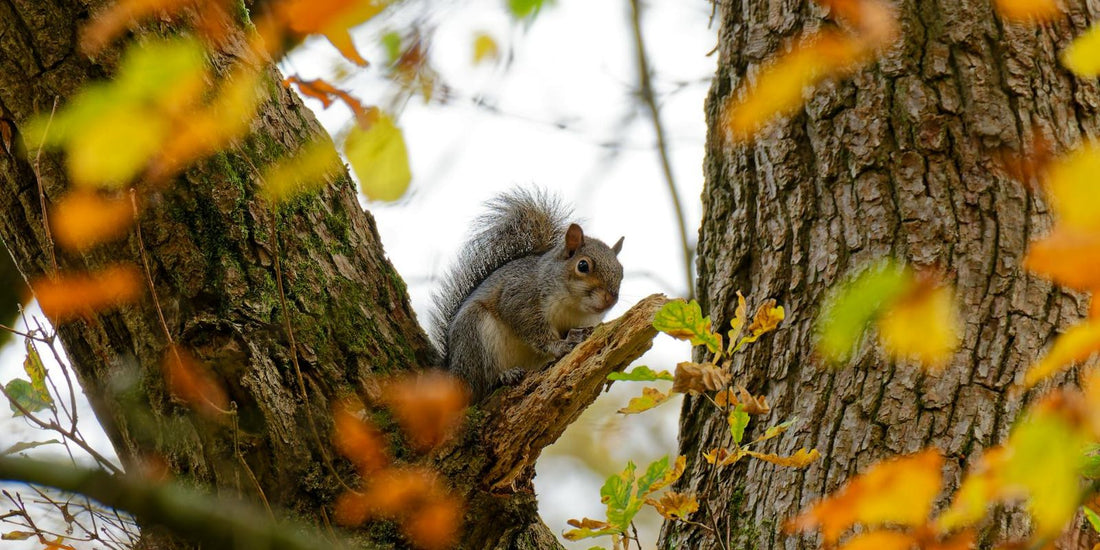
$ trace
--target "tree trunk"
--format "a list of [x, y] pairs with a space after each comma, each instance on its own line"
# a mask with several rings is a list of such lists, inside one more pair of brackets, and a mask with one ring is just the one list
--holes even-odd
[[[409, 304], [404, 284], [384, 255], [372, 217], [359, 207], [355, 186], [345, 172], [319, 192], [273, 210], [259, 195], [256, 170], [318, 138], [328, 139], [296, 95], [277, 84], [253, 121], [248, 135], [231, 148], [194, 165], [164, 188], [138, 190], [147, 197], [139, 221], [141, 234], [76, 255], [55, 248], [46, 233], [42, 204], [55, 204], [70, 186], [61, 154], [47, 153], [29, 159], [19, 135], [31, 117], [66, 103], [83, 86], [113, 74], [121, 49], [107, 50], [92, 61], [76, 50], [77, 29], [101, 3], [76, 0], [0, 0], [0, 123], [14, 132], [0, 150], [0, 236], [27, 280], [54, 274], [54, 254], [61, 274], [84, 272], [121, 262], [142, 266], [147, 258], [155, 291], [137, 303], [57, 326], [63, 345], [99, 420], [128, 471], [150, 460], [163, 463], [177, 480], [200, 489], [265, 504], [327, 531], [335, 497], [357, 482], [353, 467], [339, 456], [332, 442], [331, 405], [348, 395], [369, 395], [379, 387], [372, 377], [431, 366], [436, 358]], [[536, 457], [599, 395], [609, 373], [623, 368], [647, 349], [654, 334], [651, 318], [666, 300], [652, 296], [594, 334], [555, 365], [498, 394], [469, 415], [465, 434], [427, 458], [406, 449], [393, 421], [386, 421], [399, 461], [425, 461], [438, 469], [467, 504], [461, 546], [472, 549], [560, 547], [550, 530], [540, 521], [531, 485]], [[232, 402], [231, 412], [209, 420], [194, 414], [170, 392], [161, 366], [170, 343], [167, 336], [209, 368]], [[182, 534], [149, 526], [172, 524], [132, 509], [144, 523], [141, 546], [149, 548], [194, 547]], [[350, 534], [357, 542], [383, 547], [408, 546], [392, 526], [369, 524]], [[224, 75], [227, 55], [213, 61]], [[177, 32], [163, 24], [154, 33]], [[281, 267], [284, 306], [276, 267]], [[266, 68], [275, 83], [279, 78], [272, 66]], [[229, 44], [245, 43], [238, 35]]]
[[[1022, 155], [1040, 135], [1062, 150], [1099, 131], [1097, 84], [1076, 80], [1059, 64], [1056, 54], [1096, 16], [1084, 1], [1068, 1], [1066, 16], [1042, 27], [1016, 26], [998, 21], [987, 2], [897, 2], [902, 38], [880, 58], [852, 76], [821, 84], [798, 113], [780, 120], [748, 146], [726, 142], [720, 109], [751, 72], [795, 38], [823, 23], [823, 10], [809, 2], [783, 3], [748, 0], [716, 4], [721, 24], [718, 69], [706, 107], [709, 130], [705, 163], [704, 220], [700, 235], [699, 264], [701, 302], [720, 328], [733, 318], [738, 289], [757, 301], [771, 296], [787, 307], [788, 317], [774, 337], [760, 341], [735, 368], [735, 378], [773, 405], [771, 416], [754, 421], [754, 430], [797, 415], [802, 424], [765, 449], [787, 455], [803, 446], [819, 449], [824, 458], [803, 471], [747, 460], [711, 479], [701, 454], [718, 445], [727, 424], [703, 399], [685, 399], [679, 442], [689, 465], [680, 489], [707, 491], [702, 513], [710, 508], [737, 548], [808, 548], [816, 537], [783, 534], [783, 522], [879, 459], [935, 445], [948, 457], [946, 483], [952, 490], [980, 451], [1003, 440], [1024, 402], [1006, 390], [1056, 332], [1085, 313], [1086, 301], [1024, 272], [1020, 265], [1027, 243], [1050, 225], [1041, 195], [999, 171], [990, 154], [1005, 147]], [[929, 376], [910, 364], [892, 362], [866, 342], [841, 370], [827, 370], [814, 354], [812, 325], [828, 289], [861, 264], [885, 256], [901, 257], [919, 268], [938, 268], [955, 284], [964, 326], [961, 347], [942, 374]], [[703, 529], [673, 522], [663, 531], [661, 548], [712, 548], [716, 543]], [[1012, 511], [983, 524], [982, 545], [1028, 532], [1026, 516]]]

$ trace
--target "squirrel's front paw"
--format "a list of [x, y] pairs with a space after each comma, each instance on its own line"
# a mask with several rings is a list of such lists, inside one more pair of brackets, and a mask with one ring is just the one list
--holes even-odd
[[565, 341], [574, 347], [588, 338], [594, 330], [594, 327], [583, 327], [579, 328], [570, 329], [565, 339]]
[[498, 380], [500, 385], [505, 386], [510, 386], [518, 384], [526, 375], [528, 373], [524, 369], [518, 368], [512, 368], [500, 374]]

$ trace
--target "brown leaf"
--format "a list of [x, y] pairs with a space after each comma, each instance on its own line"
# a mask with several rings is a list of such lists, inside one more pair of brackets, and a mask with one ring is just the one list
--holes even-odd
[[719, 467], [735, 463], [741, 458], [746, 456], [747, 452], [743, 450], [732, 452], [724, 448], [717, 448], [703, 454], [704, 458], [709, 464], [715, 464]]
[[726, 371], [708, 363], [702, 364], [690, 362], [682, 362], [677, 365], [672, 391], [683, 393], [700, 393], [706, 391], [715, 391], [722, 390], [728, 385], [731, 375]]
[[739, 386], [738, 389], [739, 394], [738, 398], [738, 402], [742, 405], [745, 412], [751, 415], [762, 415], [770, 412], [770, 408], [766, 402], [765, 395], [755, 397], [750, 394], [746, 388]]

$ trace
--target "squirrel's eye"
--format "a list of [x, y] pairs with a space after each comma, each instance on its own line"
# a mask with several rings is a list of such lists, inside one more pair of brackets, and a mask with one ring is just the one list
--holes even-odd
[[581, 273], [588, 273], [590, 270], [589, 261], [582, 259], [577, 264], [577, 271]]

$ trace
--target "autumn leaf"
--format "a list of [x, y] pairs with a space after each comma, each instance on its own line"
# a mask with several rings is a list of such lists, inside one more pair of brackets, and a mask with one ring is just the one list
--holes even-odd
[[1062, 12], [1057, 0], [994, 0], [994, 9], [1003, 19], [1014, 22], [1029, 23], [1038, 23], [1052, 20]]
[[750, 415], [763, 415], [769, 413], [770, 409], [764, 395], [756, 396], [751, 395], [745, 387], [739, 385], [738, 390], [738, 402], [743, 407], [745, 412]]
[[39, 393], [29, 381], [17, 378], [8, 382], [4, 387], [4, 393], [9, 399], [9, 407], [15, 417], [23, 416], [23, 412], [19, 407], [31, 413], [39, 412], [46, 409], [52, 407], [52, 399], [48, 401], [43, 399]]
[[882, 313], [885, 308], [912, 287], [913, 275], [909, 270], [891, 261], [884, 261], [870, 265], [858, 274], [833, 289], [827, 298], [816, 323], [817, 349], [828, 360], [835, 363], [846, 361], [855, 349], [868, 325]]
[[264, 169], [262, 192], [269, 201], [280, 203], [320, 189], [339, 174], [343, 167], [341, 160], [332, 146], [327, 140], [319, 140], [307, 144], [293, 157], [283, 159]]
[[854, 536], [846, 541], [838, 550], [910, 550], [919, 546], [917, 541], [911, 534], [894, 531], [874, 531]]
[[97, 312], [137, 300], [143, 290], [141, 273], [133, 266], [125, 265], [114, 265], [97, 272], [81, 274], [70, 274], [54, 279], [38, 279], [30, 284], [43, 311], [54, 323], [66, 321], [79, 317], [90, 318]]
[[729, 383], [731, 376], [727, 371], [709, 363], [680, 362], [677, 366], [674, 378], [674, 383], [671, 391], [681, 393], [699, 393], [707, 391], [717, 391], [725, 388]]
[[1094, 268], [1100, 264], [1100, 230], [1079, 231], [1058, 227], [1053, 232], [1044, 238], [1031, 243], [1023, 263], [1024, 267], [1030, 271], [1065, 286], [1086, 291], [1100, 289], [1100, 271]]
[[808, 451], [804, 448], [800, 448], [795, 454], [788, 457], [784, 457], [773, 454], [769, 454], [750, 451], [746, 451], [746, 455], [781, 466], [797, 468], [803, 468], [820, 458], [820, 453], [815, 448]]
[[659, 380], [674, 381], [673, 375], [666, 370], [656, 371], [645, 365], [636, 367], [628, 372], [616, 372], [610, 373], [607, 377], [608, 380], [617, 381], [655, 381]]
[[48, 390], [46, 382], [46, 370], [32, 338], [27, 338], [26, 337], [25, 342], [26, 355], [23, 365], [24, 370], [27, 374], [37, 400], [52, 406], [53, 400]]
[[724, 448], [717, 448], [703, 454], [704, 459], [710, 464], [715, 464], [720, 467], [737, 462], [742, 457], [747, 455], [747, 451], [743, 450], [730, 451]]
[[1060, 57], [1062, 64], [1078, 76], [1085, 78], [1093, 78], [1100, 75], [1100, 24], [1092, 26], [1082, 34], [1076, 37], [1068, 47], [1062, 51]]
[[460, 501], [452, 497], [445, 497], [441, 499], [427, 503], [405, 519], [402, 523], [402, 531], [414, 546], [426, 550], [442, 550], [455, 548], [462, 524], [463, 518], [463, 507]]
[[717, 353], [721, 348], [721, 336], [711, 331], [711, 321], [709, 317], [703, 315], [699, 306], [695, 300], [686, 303], [681, 300], [675, 300], [666, 304], [657, 312], [652, 323], [654, 328], [679, 340], [690, 340], [693, 345], [705, 345], [711, 353]]
[[738, 404], [734, 409], [729, 412], [727, 420], [728, 424], [733, 440], [736, 444], [740, 444], [743, 439], [745, 430], [750, 419], [749, 415], [744, 410], [744, 405]]
[[1001, 474], [1005, 457], [1004, 447], [993, 447], [985, 451], [981, 457], [967, 473], [953, 497], [950, 506], [935, 519], [938, 530], [945, 533], [974, 524], [984, 517], [987, 509], [996, 499], [1002, 483]]
[[835, 543], [843, 532], [856, 523], [871, 527], [889, 524], [917, 526], [927, 521], [933, 500], [940, 491], [943, 459], [937, 450], [929, 449], [916, 454], [887, 460], [874, 465], [864, 473], [853, 478], [837, 492], [814, 505], [790, 522], [788, 529], [805, 531], [819, 526], [826, 544]]
[[109, 198], [93, 191], [77, 189], [65, 194], [58, 203], [52, 207], [49, 218], [55, 240], [60, 246], [77, 251], [84, 251], [95, 245], [124, 235], [133, 222], [133, 210], [129, 201], [123, 198]]
[[426, 452], [439, 446], [452, 438], [459, 428], [464, 417], [463, 413], [469, 402], [469, 395], [463, 383], [451, 375], [439, 371], [424, 374], [404, 376], [387, 381], [383, 386], [381, 398], [394, 414], [413, 448], [421, 452]]
[[274, 6], [274, 14], [279, 24], [293, 35], [300, 37], [310, 34], [320, 34], [325, 36], [341, 53], [347, 59], [360, 66], [366, 66], [367, 63], [356, 50], [349, 33], [349, 29], [369, 20], [380, 13], [391, 4], [392, 0], [284, 0]]
[[302, 95], [319, 100], [326, 109], [337, 100], [342, 101], [360, 121], [368, 121], [372, 118], [371, 110], [367, 108], [356, 98], [349, 93], [336, 87], [323, 79], [304, 80], [296, 76], [292, 76], [282, 80], [285, 87], [296, 86]]
[[752, 323], [747, 330], [752, 333], [754, 339], [768, 332], [775, 330], [780, 322], [784, 319], [785, 315], [784, 310], [782, 306], [777, 306], [775, 299], [768, 299], [757, 309]]
[[1003, 476], [1005, 487], [1002, 491], [1010, 494], [1015, 490], [1021, 490], [1028, 496], [1028, 508], [1035, 521], [1035, 534], [1044, 537], [1055, 537], [1073, 517], [1078, 506], [1081, 492], [1079, 477], [1084, 461], [1084, 452], [1088, 441], [1083, 432], [1056, 411], [1039, 410], [1027, 416], [1014, 427], [1005, 446], [1006, 451]]
[[368, 129], [364, 129], [358, 125], [354, 125], [345, 142], [345, 153], [358, 179], [364, 194], [371, 200], [394, 201], [402, 197], [408, 188], [411, 178], [408, 155], [403, 135], [390, 116], [379, 112]]
[[927, 368], [934, 369], [942, 367], [954, 352], [960, 340], [958, 316], [952, 289], [934, 284], [918, 282], [906, 295], [893, 302], [877, 322], [880, 342], [886, 352], [897, 358], [914, 358]]
[[686, 456], [678, 456], [670, 468], [665, 469], [662, 465], [661, 470], [662, 474], [648, 487], [646, 494], [654, 492], [667, 486], [679, 479], [686, 469]]
[[737, 305], [735, 311], [734, 318], [731, 322], [731, 327], [727, 334], [728, 338], [728, 346], [730, 347], [727, 351], [728, 354], [732, 354], [743, 330], [747, 319], [747, 306], [745, 298], [740, 291], [737, 291]]
[[774, 438], [784, 433], [797, 422], [797, 417], [791, 419], [776, 425], [767, 428], [762, 436], [752, 442], [757, 443]]
[[617, 412], [624, 414], [634, 414], [646, 411], [655, 407], [666, 401], [670, 396], [654, 388], [643, 388], [643, 395], [631, 399], [626, 407], [620, 408]]
[[790, 113], [802, 105], [805, 90], [827, 77], [844, 73], [862, 64], [868, 55], [867, 44], [853, 36], [835, 31], [820, 31], [807, 36], [796, 44], [791, 51], [780, 56], [762, 69], [751, 86], [731, 96], [724, 109], [725, 125], [733, 139], [740, 141], [750, 138], [776, 117]]
[[495, 60], [499, 58], [500, 52], [496, 40], [490, 35], [484, 32], [480, 32], [475, 35], [473, 43], [473, 62], [476, 66], [487, 60]]
[[215, 418], [220, 414], [226, 414], [229, 408], [227, 394], [220, 383], [184, 349], [174, 345], [170, 345], [163, 360], [163, 371], [170, 393], [187, 403], [193, 410], [209, 418]]
[[361, 475], [365, 477], [388, 466], [390, 462], [388, 447], [384, 436], [374, 424], [361, 418], [352, 410], [359, 408], [348, 401], [333, 407], [333, 436], [335, 445], [339, 452], [354, 464]]
[[565, 531], [562, 535], [565, 539], [573, 541], [594, 537], [619, 533], [620, 531], [613, 528], [607, 522], [591, 519], [586, 517], [580, 520], [570, 519], [567, 522], [568, 525], [575, 527], [575, 529]]
[[888, 45], [896, 39], [899, 30], [896, 15], [892, 6], [888, 3], [876, 0], [818, 0], [818, 3], [829, 8], [832, 16], [846, 23], [855, 29], [856, 35], [866, 43], [868, 48], [880, 48]]
[[1030, 368], [1024, 376], [1023, 387], [1028, 388], [1056, 373], [1070, 367], [1073, 363], [1083, 361], [1093, 354], [1100, 350], [1100, 321], [1086, 321], [1070, 327], [1063, 333], [1056, 338], [1050, 350], [1043, 356], [1041, 360]]
[[699, 504], [695, 496], [688, 494], [683, 494], [670, 491], [663, 494], [658, 500], [650, 499], [646, 499], [646, 504], [653, 506], [662, 517], [671, 520], [677, 520], [686, 518], [698, 510]]
[[[1062, 157], [1051, 163], [1046, 181], [1048, 200], [1060, 228], [1072, 232], [1100, 232], [1100, 218], [1097, 214], [1097, 205], [1100, 205], [1100, 186], [1095, 184], [1095, 175], [1100, 172], [1100, 143], [1088, 141]], [[1096, 48], [1100, 49], [1100, 24], [1090, 29], [1089, 34], [1095, 36]], [[1092, 58], [1097, 67], [1093, 73], [1100, 74], [1100, 50]]]

